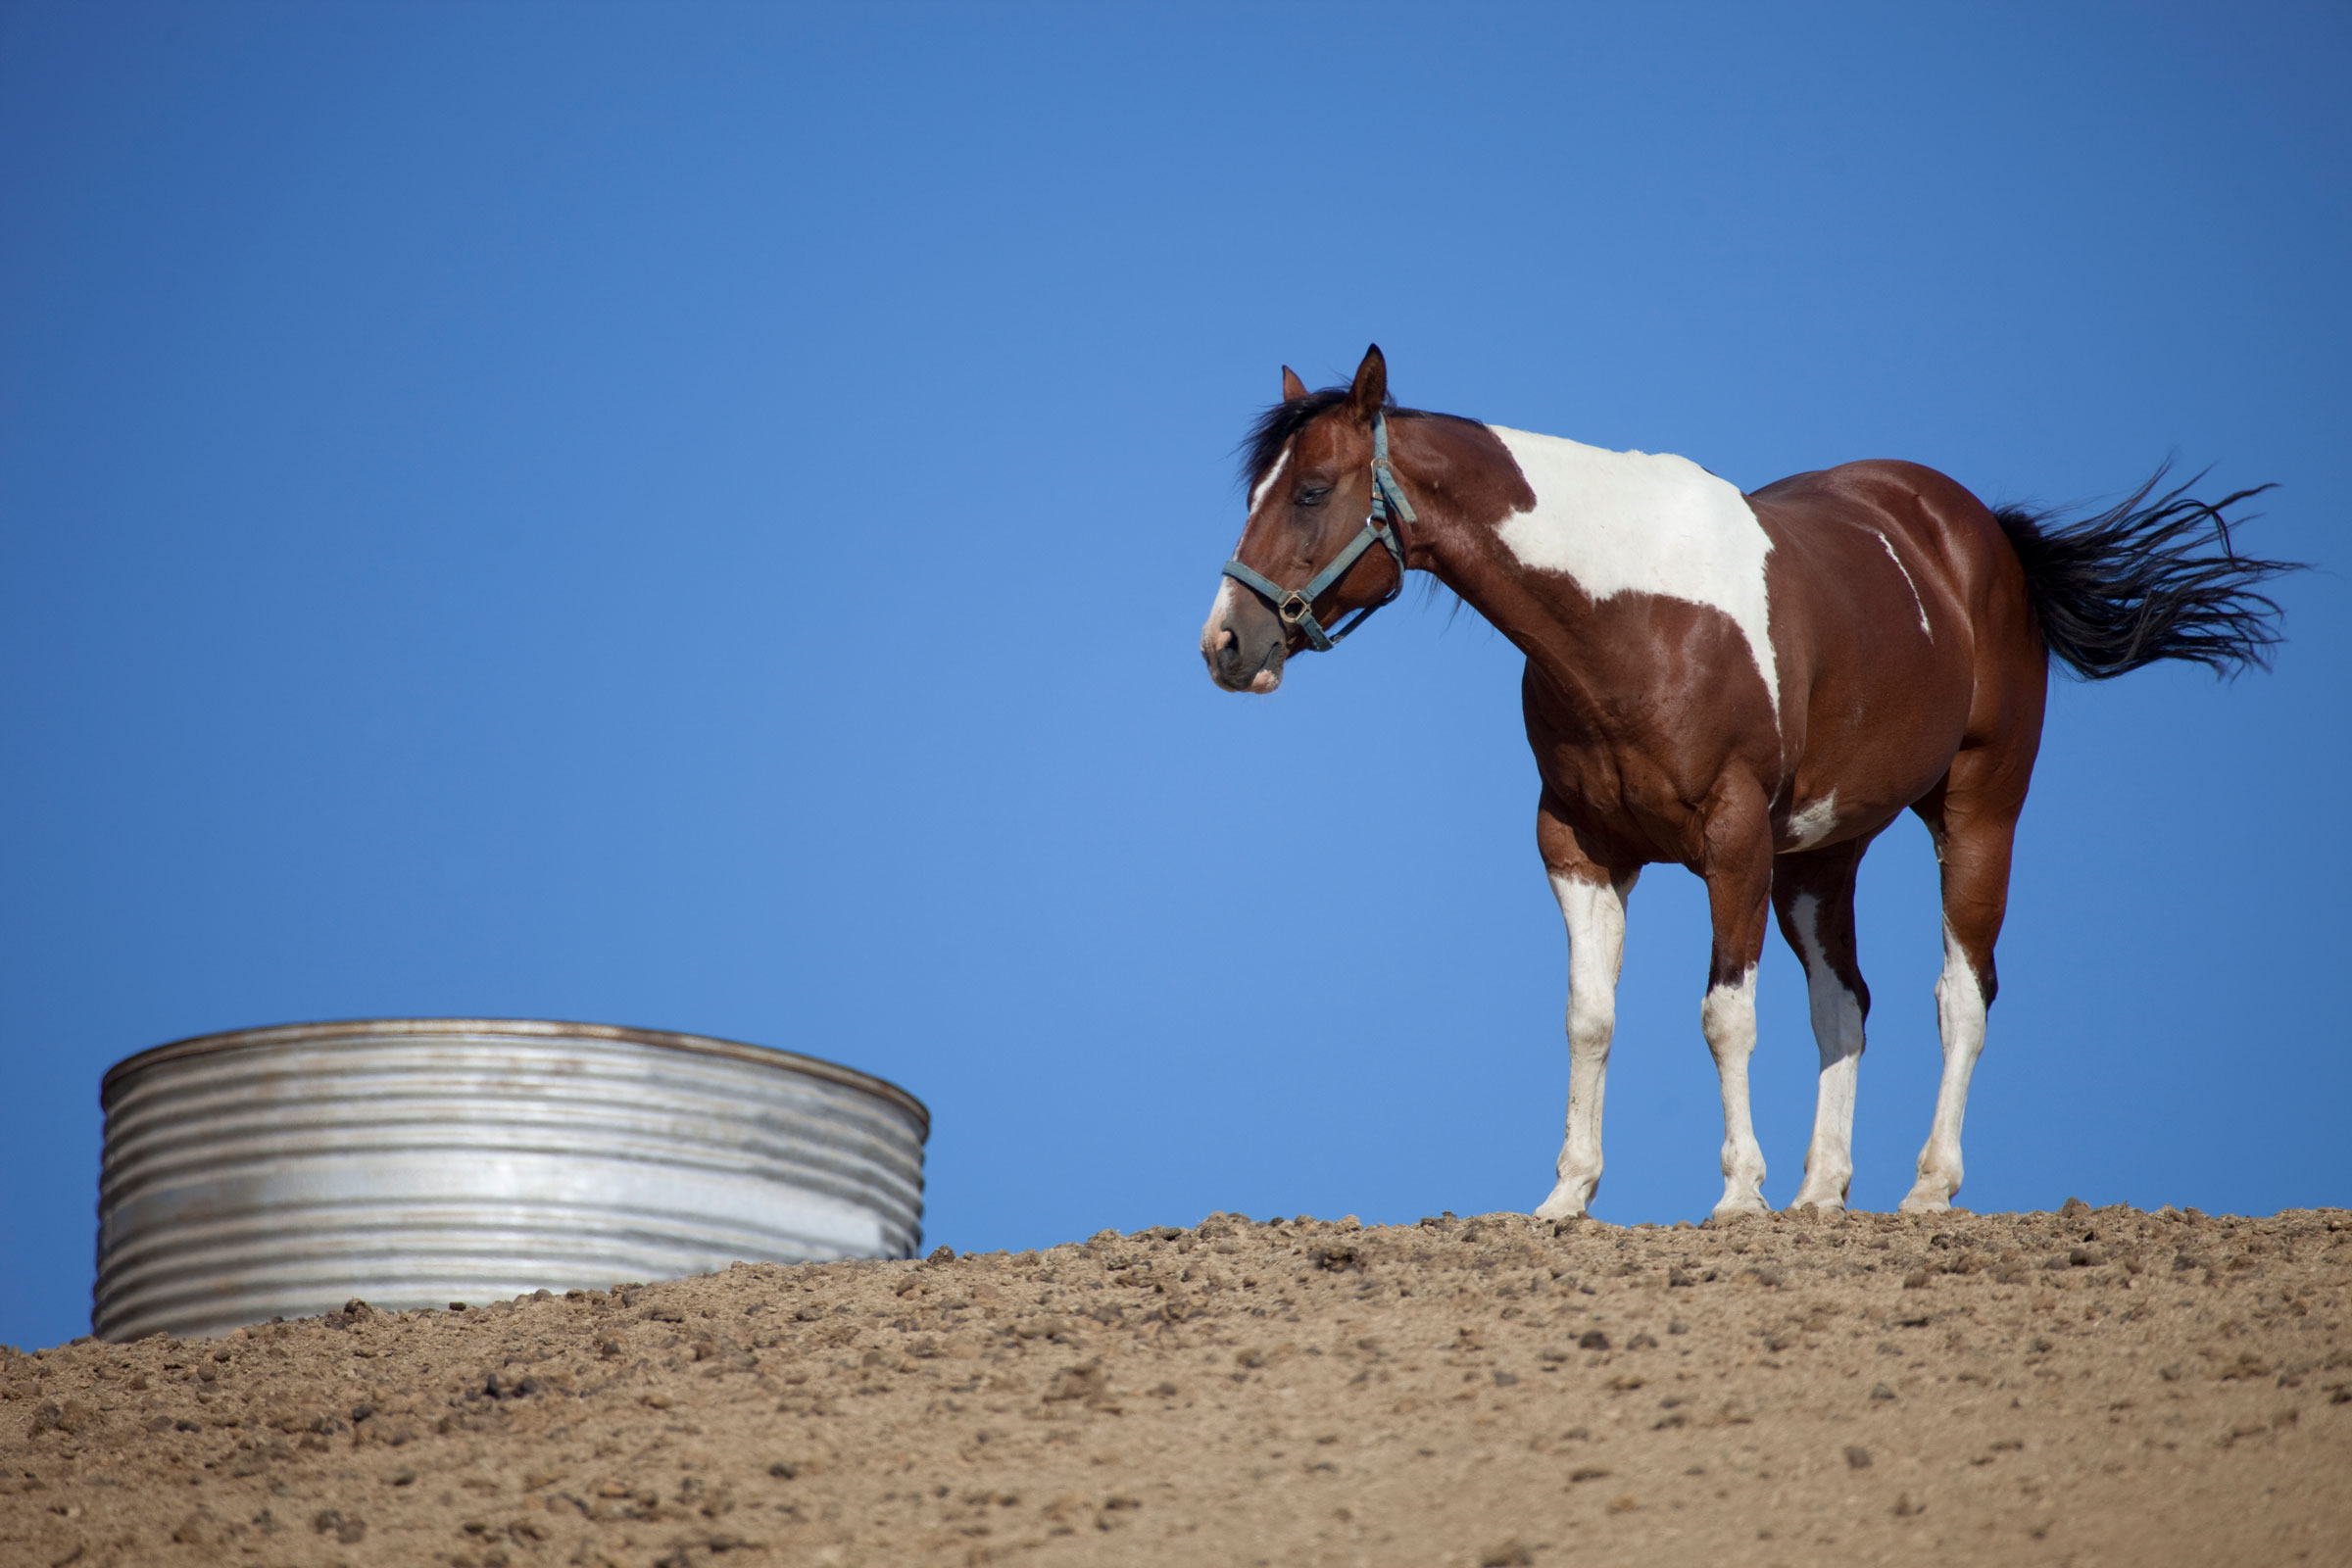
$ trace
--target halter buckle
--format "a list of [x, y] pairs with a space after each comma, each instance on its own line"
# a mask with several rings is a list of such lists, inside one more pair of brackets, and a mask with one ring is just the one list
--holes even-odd
[[1278, 615], [1288, 625], [1296, 625], [1311, 612], [1311, 603], [1300, 593], [1294, 589], [1276, 607]]

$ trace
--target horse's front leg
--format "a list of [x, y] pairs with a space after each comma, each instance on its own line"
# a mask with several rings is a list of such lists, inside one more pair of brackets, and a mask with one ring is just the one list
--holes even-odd
[[1727, 790], [1715, 803], [1706, 827], [1701, 873], [1707, 885], [1713, 936], [1709, 987], [1701, 1007], [1702, 1031], [1719, 1071], [1726, 1130], [1720, 1160], [1726, 1192], [1712, 1212], [1717, 1217], [1767, 1209], [1761, 1191], [1767, 1168], [1753, 1131], [1749, 1102], [1748, 1064], [1756, 1040], [1755, 989], [1758, 964], [1768, 922], [1774, 846], [1762, 792], [1751, 786]]
[[1535, 1212], [1539, 1218], [1555, 1219], [1585, 1214], [1602, 1173], [1601, 1122], [1605, 1076], [1614, 1026], [1614, 994], [1621, 970], [1626, 902], [1639, 875], [1639, 866], [1613, 870], [1596, 862], [1568, 823], [1546, 803], [1539, 805], [1538, 842], [1565, 923], [1569, 949], [1569, 994], [1566, 1024], [1570, 1062], [1570, 1082], [1564, 1142], [1557, 1160], [1555, 1187]]

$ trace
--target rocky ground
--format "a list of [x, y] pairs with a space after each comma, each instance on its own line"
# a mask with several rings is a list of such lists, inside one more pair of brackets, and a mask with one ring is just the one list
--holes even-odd
[[2052, 1215], [1774, 1217], [1701, 1229], [1446, 1217], [1396, 1228], [1228, 1217], [1024, 1253], [731, 1270], [710, 1277], [421, 1312], [347, 1311], [222, 1338], [0, 1351], [0, 1563], [35, 1565], [258, 1564], [2352, 1564], [2352, 1212], [2295, 1211], [2254, 1220], [2075, 1205]]

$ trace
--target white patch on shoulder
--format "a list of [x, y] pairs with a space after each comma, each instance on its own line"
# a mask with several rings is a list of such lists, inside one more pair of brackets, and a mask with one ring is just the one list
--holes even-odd
[[1924, 603], [1909, 572], [1900, 560], [1891, 543], [1883, 531], [1873, 530], [1881, 543], [1904, 579], [1913, 596], [1923, 633], [1933, 642], [1933, 631], [1924, 608]]
[[1765, 563], [1772, 549], [1770, 538], [1738, 488], [1681, 456], [1610, 451], [1564, 439], [1490, 425], [1511, 454], [1537, 499], [1533, 509], [1512, 514], [1497, 526], [1498, 537], [1523, 565], [1571, 575], [1596, 602], [1632, 591], [1714, 608], [1730, 618], [1744, 636], [1778, 720], [1777, 663], [1770, 636]]
[[1787, 827], [1791, 840], [1790, 851], [1809, 850], [1824, 841], [1837, 825], [1837, 795], [1834, 788], [1828, 795], [1790, 814]]
[[1265, 497], [1286, 469], [1291, 452], [1290, 445], [1285, 445], [1276, 462], [1250, 492], [1247, 516], [1253, 518]]

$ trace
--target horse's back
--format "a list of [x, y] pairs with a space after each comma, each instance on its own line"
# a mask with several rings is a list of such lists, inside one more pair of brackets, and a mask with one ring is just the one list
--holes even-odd
[[2006, 587], [2023, 594], [2023, 572], [1990, 509], [1957, 480], [1924, 465], [1898, 460], [1864, 460], [1788, 476], [1749, 494], [1760, 514], [1777, 514], [1784, 526], [1859, 526], [1892, 531], [1930, 555], [1960, 597], [1973, 604]]

